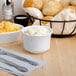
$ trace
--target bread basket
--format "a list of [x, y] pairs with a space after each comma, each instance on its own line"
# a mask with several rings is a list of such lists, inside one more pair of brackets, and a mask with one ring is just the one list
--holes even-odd
[[[53, 29], [53, 32], [52, 37], [61, 38], [70, 37], [76, 35], [76, 20], [69, 20], [65, 21], [67, 20], [62, 21], [58, 21], [57, 19], [57, 21], [51, 20], [45, 20], [38, 18], [37, 18], [33, 16], [30, 16], [27, 12], [27, 16], [29, 16], [29, 18], [32, 24], [35, 25], [42, 25], [42, 21], [48, 22], [49, 26], [49, 27]], [[23, 4], [25, 0], [23, 0], [22, 2], [22, 6]], [[22, 7], [24, 10], [25, 12], [25, 8], [23, 8], [23, 6]]]

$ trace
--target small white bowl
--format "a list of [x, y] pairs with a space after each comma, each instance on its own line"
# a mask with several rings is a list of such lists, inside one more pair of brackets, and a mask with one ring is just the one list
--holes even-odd
[[[50, 47], [50, 42], [52, 31], [53, 33], [52, 29], [48, 28], [50, 27], [43, 26], [39, 26], [39, 27], [43, 27], [47, 28], [50, 32], [49, 35], [36, 36], [34, 35], [29, 35], [25, 33], [24, 33], [27, 29], [31, 27], [36, 27], [34, 26], [27, 26], [29, 27], [25, 27], [23, 30], [22, 28], [23, 38], [24, 49], [28, 51], [28, 52], [35, 53], [41, 53], [47, 51]], [[38, 27], [38, 26], [37, 25], [37, 27]]]
[[[16, 41], [20, 39], [21, 37], [21, 30], [23, 29], [16, 31], [12, 32], [0, 33], [0, 44], [8, 43]], [[18, 24], [14, 24], [17, 25], [23, 28], [23, 26]]]

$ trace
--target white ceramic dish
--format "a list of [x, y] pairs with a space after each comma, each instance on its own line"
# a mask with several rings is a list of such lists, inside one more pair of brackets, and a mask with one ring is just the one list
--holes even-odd
[[43, 27], [47, 28], [50, 32], [48, 35], [37, 36], [33, 35], [29, 35], [25, 33], [24, 33], [27, 29], [31, 27], [36, 27], [34, 26], [27, 26], [29, 27], [25, 27], [23, 30], [22, 28], [23, 38], [24, 49], [28, 51], [28, 52], [35, 53], [41, 53], [47, 51], [50, 47], [50, 42], [52, 31], [53, 33], [52, 29], [49, 29], [51, 28], [44, 26], [40, 26]]
[[[0, 33], [0, 44], [8, 43], [16, 41], [20, 39], [21, 37], [21, 30], [17, 31], [4, 33]], [[23, 26], [22, 25], [16, 24], [17, 25], [23, 28]]]

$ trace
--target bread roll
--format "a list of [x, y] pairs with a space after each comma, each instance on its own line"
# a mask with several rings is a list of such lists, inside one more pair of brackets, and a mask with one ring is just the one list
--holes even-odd
[[60, 2], [60, 0], [41, 0], [43, 1], [43, 5], [44, 4], [49, 1], [56, 1]]
[[68, 6], [63, 9], [72, 9], [74, 12], [75, 14], [76, 10], [76, 7], [74, 6]]
[[64, 21], [65, 20], [76, 20], [76, 11], [74, 7], [69, 7], [64, 9], [64, 13], [62, 13], [63, 17], [62, 15]]
[[60, 2], [64, 8], [65, 7], [68, 6], [70, 4], [70, 0], [60, 0]]
[[[47, 16], [43, 17], [43, 20], [50, 20], [54, 17], [52, 16]], [[44, 24], [48, 23], [49, 22], [43, 21], [41, 22]]]
[[43, 1], [43, 5], [44, 4], [49, 1], [51, 0], [41, 0]]
[[71, 0], [71, 4], [76, 6], [76, 0]]
[[61, 11], [62, 7], [62, 6], [59, 2], [55, 1], [49, 1], [45, 4], [44, 5], [44, 6], [42, 10], [43, 14], [46, 15], [54, 16], [59, 12]]
[[43, 5], [43, 1], [41, 0], [25, 0], [23, 6], [24, 8], [29, 7], [33, 7], [39, 9], [41, 9]]
[[42, 13], [39, 9], [31, 7], [26, 7], [28, 8], [24, 8], [24, 11], [30, 15], [34, 17], [42, 19], [43, 18], [43, 14]]

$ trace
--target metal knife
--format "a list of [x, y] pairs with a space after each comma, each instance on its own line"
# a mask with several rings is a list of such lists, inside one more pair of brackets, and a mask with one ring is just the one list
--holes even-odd
[[21, 72], [28, 72], [28, 69], [24, 67], [18, 65], [12, 62], [2, 58], [0, 58], [0, 62], [4, 63], [15, 68]]
[[24, 61], [32, 65], [33, 66], [38, 66], [39, 64], [37, 62], [30, 60], [27, 59], [16, 55], [11, 53], [8, 53], [1, 49], [0, 50], [0, 54], [5, 55], [7, 55], [15, 58], [21, 61]]

